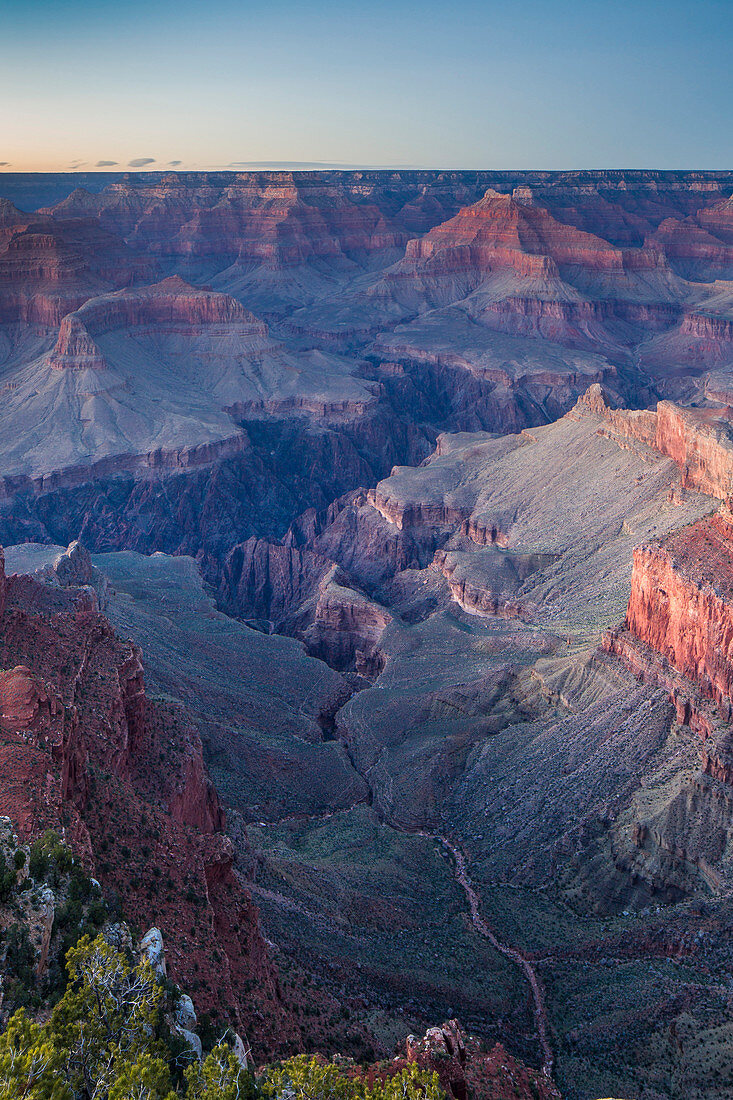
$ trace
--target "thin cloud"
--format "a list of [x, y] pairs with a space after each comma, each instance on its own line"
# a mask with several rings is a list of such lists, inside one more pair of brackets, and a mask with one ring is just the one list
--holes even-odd
[[140, 158], [135, 158], [128, 162], [128, 166], [135, 168], [143, 167], [150, 164], [155, 163], [155, 158], [147, 157], [138, 157]]
[[11, 166], [11, 162], [0, 162], [0, 167], [2, 167]]
[[179, 166], [183, 163], [182, 160], [173, 160], [169, 162], [168, 161], [168, 166], [175, 167], [175, 166]]
[[110, 160], [100, 160], [96, 163], [95, 167], [99, 168], [103, 167], [114, 166], [118, 165], [119, 162]]

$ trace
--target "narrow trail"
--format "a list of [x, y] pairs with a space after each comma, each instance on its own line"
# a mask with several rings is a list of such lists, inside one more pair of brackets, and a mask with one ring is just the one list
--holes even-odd
[[[453, 858], [455, 870], [454, 875], [456, 881], [461, 887], [468, 903], [472, 923], [476, 931], [491, 943], [496, 950], [520, 968], [531, 989], [536, 1032], [542, 1055], [542, 1071], [544, 1076], [551, 1080], [554, 1066], [554, 1057], [549, 1038], [549, 1024], [545, 1005], [544, 990], [532, 963], [516, 948], [501, 942], [481, 915], [479, 900], [468, 872], [465, 855], [458, 845], [441, 834], [417, 829], [409, 829], [389, 820], [377, 807], [377, 813], [384, 823], [397, 831], [410, 835], [418, 835], [439, 843]], [[370, 790], [374, 790], [369, 775], [364, 773], [358, 768], [347, 740], [344, 744], [350, 762], [355, 771], [365, 780]]]
[[[494, 949], [519, 967], [531, 989], [535, 1027], [542, 1056], [542, 1074], [551, 1081], [554, 1065], [554, 1057], [549, 1038], [549, 1024], [545, 1004], [543, 987], [531, 961], [524, 956], [520, 950], [500, 940], [481, 915], [479, 900], [469, 874], [464, 853], [457, 844], [441, 834], [402, 826], [390, 820], [376, 808], [378, 816], [384, 825], [406, 835], [420, 836], [438, 843], [451, 855], [454, 865], [454, 878], [462, 889], [467, 900], [472, 924], [476, 931], [491, 944]], [[346, 752], [354, 771], [364, 779], [371, 791], [372, 787], [368, 774], [364, 774], [357, 766], [348, 743], [344, 742]], [[306, 820], [325, 821], [344, 810], [338, 810], [319, 815], [307, 815], [299, 820], [301, 824]], [[271, 823], [259, 822], [258, 825], [279, 824], [286, 818]]]
[[489, 941], [498, 952], [516, 964], [522, 971], [531, 989], [533, 1000], [533, 1010], [538, 1038], [542, 1054], [542, 1072], [549, 1080], [553, 1075], [554, 1057], [548, 1036], [549, 1029], [542, 985], [531, 962], [517, 949], [500, 941], [481, 915], [479, 901], [467, 869], [465, 857], [462, 851], [456, 844], [440, 834], [421, 832], [417, 834], [440, 843], [452, 856], [455, 864], [455, 879], [462, 888], [468, 902], [472, 923], [477, 932]]

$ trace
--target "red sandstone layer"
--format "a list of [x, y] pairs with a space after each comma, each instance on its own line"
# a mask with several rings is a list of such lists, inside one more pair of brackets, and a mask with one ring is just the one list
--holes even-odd
[[701, 767], [705, 773], [733, 785], [733, 741], [730, 724], [733, 719], [733, 531], [730, 513], [724, 505], [722, 512], [702, 519], [671, 534], [662, 542], [635, 548], [629, 604], [623, 628], [606, 633], [603, 647], [620, 657], [640, 680], [665, 688], [676, 708], [678, 720], [696, 730], [703, 739]]
[[709, 517], [678, 531], [662, 544], [642, 547], [635, 549], [631, 591], [626, 622], [632, 634], [666, 657], [682, 675], [697, 683], [703, 695], [718, 702], [730, 718], [733, 687], [733, 533], [719, 517]]

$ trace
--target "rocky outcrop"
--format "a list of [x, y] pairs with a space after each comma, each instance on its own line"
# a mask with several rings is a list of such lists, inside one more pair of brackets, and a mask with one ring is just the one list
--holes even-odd
[[54, 369], [103, 370], [109, 366], [94, 338], [115, 331], [142, 327], [194, 336], [205, 327], [226, 326], [242, 340], [268, 336], [267, 326], [232, 298], [226, 295], [194, 288], [175, 275], [153, 285], [93, 298], [75, 312], [63, 318], [55, 346], [49, 357], [49, 363]]
[[369, 503], [365, 492], [359, 491], [334, 510], [329, 510], [324, 518], [324, 522], [308, 535], [308, 546], [329, 561], [337, 564], [366, 591], [373, 592], [400, 571], [429, 563], [433, 548], [433, 540], [429, 535], [424, 544], [420, 532], [415, 539], [410, 531], [398, 529]]
[[657, 408], [657, 428], [655, 445], [660, 452], [672, 458], [681, 469], [682, 485], [726, 501], [733, 493], [733, 433], [732, 422], [727, 410], [706, 410], [684, 409], [669, 402], [660, 402]]
[[520, 597], [520, 590], [527, 577], [552, 563], [555, 555], [521, 554], [499, 550], [494, 539], [488, 546], [493, 547], [486, 551], [465, 552], [440, 549], [436, 553], [432, 568], [439, 570], [448, 582], [451, 597], [457, 605], [472, 614], [495, 617], [522, 618], [531, 616], [531, 607]]
[[693, 312], [687, 312], [680, 325], [679, 332], [682, 337], [688, 336], [700, 341], [700, 359], [707, 362], [716, 351], [718, 358], [724, 358], [726, 351], [729, 355], [733, 340], [733, 320], [724, 316]]
[[[437, 1027], [431, 1027], [421, 1039], [411, 1034], [406, 1040], [404, 1060], [430, 1072], [436, 1072], [442, 1087], [451, 1100], [560, 1100], [560, 1094], [554, 1083], [539, 1071], [530, 1068], [511, 1056], [499, 1043], [489, 1051], [483, 1050], [476, 1039], [464, 1033], [456, 1020], [450, 1020]], [[396, 1061], [398, 1067], [403, 1059], [399, 1057]]]
[[186, 331], [209, 325], [231, 325], [246, 326], [242, 334], [253, 336], [267, 336], [267, 326], [231, 296], [192, 286], [178, 276], [171, 276], [157, 283], [94, 298], [81, 307], [73, 317], [65, 318], [60, 331], [56, 349], [63, 351], [63, 343], [67, 336], [67, 323], [81, 324], [95, 336], [116, 330], [142, 326], [167, 327], [184, 327]]
[[[233, 548], [226, 560], [219, 587], [219, 606], [267, 633], [277, 632], [301, 638], [310, 654], [323, 660], [334, 669], [344, 670], [352, 668], [367, 676], [381, 669], [382, 661], [378, 653], [378, 642], [391, 617], [387, 610], [370, 599], [335, 562], [342, 543], [328, 527], [322, 549], [317, 539], [301, 549], [287, 542], [283, 545], [256, 538]], [[351, 561], [358, 575], [359, 565], [363, 563], [369, 576], [374, 579], [369, 551]]]
[[693, 217], [685, 221], [669, 218], [660, 224], [652, 239], [664, 252], [673, 268], [684, 278], [711, 282], [717, 279], [729, 279], [733, 274], [733, 246], [723, 243], [720, 238], [698, 224]]
[[139, 746], [144, 736], [146, 701], [142, 660], [142, 651], [134, 643], [130, 648], [129, 656], [124, 660], [118, 672], [121, 700], [128, 732], [128, 751], [133, 754]]
[[331, 563], [312, 551], [291, 546], [274, 544], [266, 540], [253, 537], [246, 542], [233, 547], [225, 561], [219, 586], [219, 598], [222, 609], [234, 611], [238, 616], [262, 621], [272, 630], [287, 631], [302, 604], [318, 586], [331, 568]]
[[70, 367], [81, 370], [103, 370], [107, 368], [107, 364], [102, 354], [78, 314], [71, 314], [63, 318], [56, 343], [49, 357], [49, 363], [55, 370]]
[[718, 751], [715, 744], [723, 732], [725, 724], [717, 707], [711, 699], [704, 696], [697, 682], [686, 677], [678, 670], [667, 655], [658, 652], [640, 639], [623, 624], [619, 627], [607, 630], [603, 635], [602, 646], [604, 651], [620, 659], [641, 683], [665, 690], [675, 710], [677, 722], [690, 728], [701, 737], [703, 743], [701, 747], [703, 766], [707, 769], [711, 759], [710, 751], [719, 765]]
[[42, 582], [44, 587], [73, 589], [71, 595], [78, 610], [91, 611], [104, 611], [107, 602], [108, 586], [107, 578], [94, 566], [89, 552], [79, 540], [73, 540], [64, 552], [58, 553], [53, 561], [42, 565], [34, 571], [33, 576]]
[[643, 881], [672, 900], [699, 892], [716, 894], [728, 888], [729, 864], [726, 849], [733, 782], [733, 739], [731, 735], [733, 676], [733, 517], [724, 504], [720, 511], [635, 549], [628, 611], [623, 625], [604, 634], [603, 648], [620, 659], [640, 682], [665, 691], [674, 707], [682, 738], [686, 726], [700, 738], [688, 748], [687, 771], [674, 770], [675, 782], [661, 788], [652, 800], [639, 793], [617, 844], [616, 865], [635, 881]]
[[733, 245], [733, 196], [729, 195], [715, 202], [706, 205], [697, 212], [696, 220], [701, 227], [728, 245]]
[[33, 729], [34, 735], [39, 736], [62, 714], [63, 706], [61, 699], [36, 677], [27, 666], [20, 665], [8, 671], [0, 671], [0, 727], [3, 731], [16, 733]]
[[387, 609], [370, 600], [365, 594], [350, 585], [337, 566], [332, 566], [318, 587], [312, 622], [302, 633], [309, 652], [338, 670], [352, 667], [364, 676], [372, 676], [381, 671], [384, 665], [384, 658], [379, 650], [379, 643], [385, 630], [392, 621], [392, 616]]
[[153, 926], [141, 939], [139, 949], [141, 957], [145, 958], [157, 975], [164, 980], [167, 976], [167, 967], [162, 933], [159, 928]]
[[469, 517], [464, 509], [442, 502], [404, 502], [394, 499], [389, 493], [389, 486], [385, 483], [380, 483], [374, 490], [370, 490], [368, 497], [369, 502], [381, 516], [401, 530], [420, 527], [453, 529], [469, 524]]
[[65, 587], [72, 586], [84, 586], [91, 585], [99, 574], [93, 565], [89, 551], [76, 539], [69, 546], [66, 551], [57, 558], [53, 564], [53, 571], [60, 585]]
[[629, 448], [635, 442], [647, 447], [656, 449], [657, 435], [657, 413], [650, 410], [630, 410], [613, 408], [609, 403], [608, 397], [602, 386], [594, 383], [579, 400], [574, 408], [568, 415], [575, 416], [590, 413], [602, 419], [603, 423], [600, 431], [621, 445]]

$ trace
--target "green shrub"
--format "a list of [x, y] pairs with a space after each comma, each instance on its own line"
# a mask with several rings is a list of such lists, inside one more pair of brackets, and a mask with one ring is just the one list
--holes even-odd
[[34, 880], [47, 882], [53, 886], [58, 886], [63, 876], [69, 873], [73, 865], [73, 857], [69, 848], [62, 842], [57, 833], [52, 830], [48, 830], [32, 844], [29, 863], [29, 873]]
[[363, 1077], [347, 1075], [340, 1064], [301, 1054], [266, 1069], [259, 1083], [263, 1096], [268, 1100], [274, 1100], [286, 1091], [292, 1095], [294, 1100], [446, 1100], [436, 1073], [421, 1070], [415, 1065], [406, 1066], [398, 1073], [370, 1085]]

